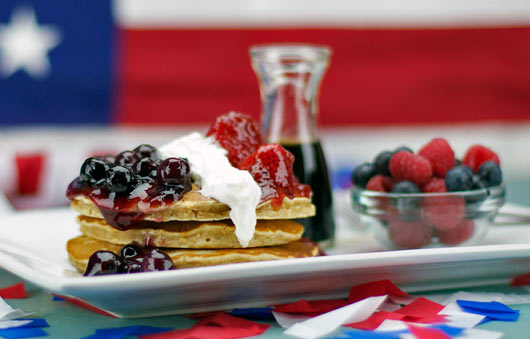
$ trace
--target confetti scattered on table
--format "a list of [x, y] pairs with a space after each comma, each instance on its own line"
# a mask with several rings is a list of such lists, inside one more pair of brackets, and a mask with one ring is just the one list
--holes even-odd
[[482, 302], [462, 300], [457, 300], [457, 304], [465, 311], [471, 313], [480, 314], [486, 316], [486, 319], [490, 320], [511, 321], [516, 321], [519, 315], [519, 310], [514, 310], [507, 306], [501, 303], [495, 301], [489, 302]]
[[172, 330], [174, 328], [169, 328], [146, 326], [126, 326], [122, 327], [118, 327], [101, 329], [97, 329], [93, 335], [87, 336], [82, 339], [118, 339], [133, 335], [141, 335], [157, 333], [167, 332]]
[[4, 338], [22, 338], [41, 337], [48, 336], [48, 335], [43, 329], [30, 327], [31, 328], [20, 328], [4, 329], [0, 329], [0, 336]]
[[271, 325], [264, 324], [241, 318], [235, 317], [224, 312], [219, 312], [211, 316], [201, 319], [193, 326], [187, 329], [181, 329], [157, 334], [143, 335], [139, 337], [142, 339], [183, 339], [187, 338], [202, 339], [216, 338], [221, 339], [231, 339], [247, 337], [263, 334]]
[[362, 321], [370, 317], [385, 300], [388, 296], [379, 296], [375, 297], [370, 297], [324, 314], [293, 325], [284, 332], [285, 334], [300, 338], [317, 338], [332, 332], [343, 324]]
[[267, 307], [263, 308], [236, 308], [231, 311], [231, 315], [248, 319], [257, 320], [274, 320], [274, 316], [273, 316], [271, 307]]
[[0, 288], [0, 296], [4, 299], [11, 299], [24, 298], [26, 297], [26, 293], [24, 281], [16, 284], [2, 288]]
[[388, 298], [397, 303], [406, 304], [415, 300], [409, 294], [405, 292], [400, 289], [388, 279], [384, 279], [386, 280], [381, 280], [367, 283], [355, 286], [350, 289], [348, 300], [352, 303], [370, 297], [388, 295]]

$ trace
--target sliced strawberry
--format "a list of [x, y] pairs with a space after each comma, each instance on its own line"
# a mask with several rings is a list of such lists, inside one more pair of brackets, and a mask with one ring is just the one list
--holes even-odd
[[294, 156], [278, 144], [266, 144], [261, 146], [239, 165], [239, 169], [249, 171], [262, 190], [261, 201], [272, 199], [273, 208], [280, 208], [284, 197], [293, 198], [295, 193], [295, 181], [292, 167], [294, 160]]
[[218, 116], [207, 133], [207, 136], [214, 136], [220, 146], [224, 148], [228, 151], [228, 158], [232, 165], [236, 167], [245, 159], [255, 151], [263, 142], [263, 138], [259, 130], [259, 124], [249, 116], [244, 114], [233, 112]]

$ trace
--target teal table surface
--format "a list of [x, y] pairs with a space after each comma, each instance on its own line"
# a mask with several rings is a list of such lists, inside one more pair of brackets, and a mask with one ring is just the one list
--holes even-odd
[[[23, 299], [8, 299], [7, 302], [13, 307], [18, 308], [26, 312], [33, 312], [35, 318], [45, 318], [51, 327], [44, 328], [51, 338], [80, 338], [93, 334], [97, 328], [104, 328], [137, 325], [145, 325], [176, 328], [187, 328], [193, 325], [196, 321], [182, 316], [171, 316], [136, 319], [117, 319], [97, 314], [64, 301], [54, 301], [51, 294], [42, 290], [27, 282], [26, 286], [28, 297]], [[530, 338], [530, 303], [522, 305], [511, 305], [511, 307], [520, 311], [519, 319], [515, 322], [506, 322], [494, 321], [480, 325], [476, 328], [488, 330], [497, 331], [504, 333], [503, 338]], [[530, 206], [530, 180], [507, 181], [507, 200], [513, 202]], [[494, 292], [527, 294], [525, 290], [505, 285], [469, 288], [456, 290], [434, 291], [430, 293], [453, 293], [462, 290], [473, 292]], [[7, 286], [21, 281], [21, 279], [4, 270], [0, 270], [0, 287]], [[288, 337], [282, 334], [283, 329], [270, 321], [271, 326], [260, 338], [277, 338]], [[427, 297], [428, 293], [424, 293]]]

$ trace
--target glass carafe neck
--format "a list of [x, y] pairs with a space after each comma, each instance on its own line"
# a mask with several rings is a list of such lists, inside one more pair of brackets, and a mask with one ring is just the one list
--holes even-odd
[[318, 102], [320, 83], [328, 64], [330, 50], [326, 47], [307, 45], [264, 45], [253, 47], [250, 51], [253, 68], [257, 75], [259, 82], [262, 105], [262, 114], [261, 119], [262, 133], [268, 142], [292, 143], [303, 142], [310, 142], [318, 140], [317, 126]]

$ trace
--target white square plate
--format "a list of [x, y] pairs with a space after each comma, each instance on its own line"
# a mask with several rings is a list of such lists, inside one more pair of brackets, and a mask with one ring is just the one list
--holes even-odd
[[0, 266], [28, 281], [57, 294], [79, 298], [118, 317], [139, 317], [198, 312], [245, 307], [257, 307], [290, 302], [304, 298], [310, 299], [341, 298], [346, 297], [350, 287], [360, 283], [387, 278], [408, 291], [417, 291], [505, 283], [513, 276], [530, 272], [530, 225], [492, 227], [482, 246], [393, 251], [383, 251], [368, 236], [352, 227], [339, 227], [337, 237], [340, 241], [328, 256], [312, 258], [236, 264], [137, 274], [94, 277], [83, 277], [68, 263], [65, 245], [67, 240], [79, 234], [75, 220], [75, 213], [65, 208], [16, 213], [0, 218]]

